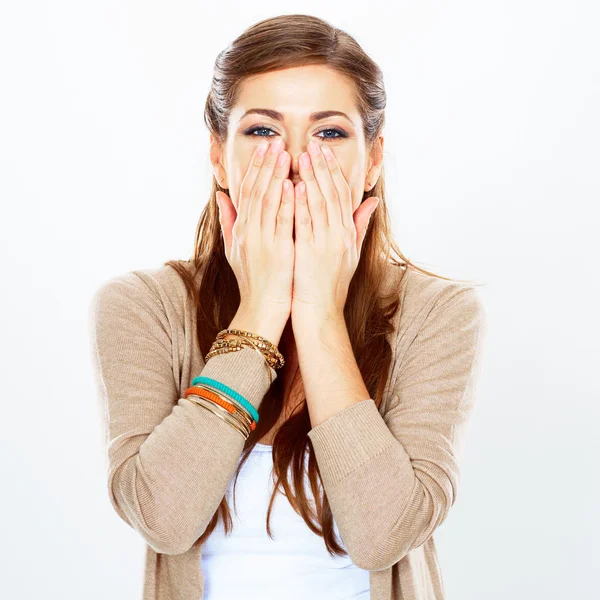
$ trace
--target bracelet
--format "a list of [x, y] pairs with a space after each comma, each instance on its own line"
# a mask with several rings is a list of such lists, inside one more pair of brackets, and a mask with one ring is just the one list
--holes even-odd
[[267, 348], [259, 347], [259, 345], [251, 340], [240, 336], [234, 339], [219, 339], [214, 342], [207, 357], [210, 356], [222, 353], [221, 350], [226, 349], [231, 349], [240, 350], [246, 347], [252, 347], [258, 350], [274, 371], [279, 367], [279, 361], [275, 354]]
[[[259, 420], [259, 415], [255, 408], [241, 395], [231, 388], [222, 383], [211, 378], [199, 376], [194, 378], [191, 386], [185, 390], [184, 397], [209, 410], [231, 425], [247, 439], [250, 434], [256, 427]], [[269, 379], [269, 389], [272, 384], [272, 376], [271, 369], [275, 370], [284, 366], [285, 360], [275, 345], [262, 337], [247, 331], [235, 329], [226, 329], [219, 332], [216, 339], [205, 358], [205, 362], [214, 356], [244, 349], [250, 347], [259, 352], [266, 362]], [[234, 335], [237, 339], [224, 339], [226, 335]]]
[[276, 357], [276, 365], [273, 370], [276, 370], [284, 366], [285, 362], [284, 358], [279, 351], [276, 346], [266, 339], [256, 334], [244, 330], [234, 329], [226, 329], [218, 332], [216, 339], [219, 340], [223, 339], [227, 335], [235, 335], [244, 338], [256, 339], [258, 347], [262, 350]]
[[202, 376], [197, 376], [192, 381], [192, 386], [199, 384], [204, 384], [211, 388], [223, 393], [234, 400], [241, 404], [244, 409], [248, 412], [254, 421], [259, 422], [259, 414], [248, 400], [231, 388], [220, 382], [214, 379]]
[[[274, 370], [276, 365], [276, 357], [266, 354], [253, 343], [249, 340], [241, 339], [224, 339], [226, 340], [215, 341], [212, 346], [209, 353], [205, 357], [206, 360], [214, 356], [234, 351], [240, 351], [246, 348], [253, 348], [265, 359], [267, 366]], [[271, 386], [272, 380], [271, 370], [268, 368], [269, 380], [269, 387]]]
[[269, 381], [268, 387], [271, 387], [272, 383], [272, 377], [271, 368], [275, 370], [276, 361], [276, 357], [265, 356], [264, 352], [257, 348], [255, 344], [249, 340], [236, 340], [226, 339], [214, 342], [205, 358], [205, 362], [209, 359], [214, 356], [242, 350], [247, 347], [250, 347], [259, 352], [266, 362]]
[[194, 386], [187, 388], [183, 395], [186, 399], [190, 394], [201, 395], [221, 406], [228, 412], [246, 428], [253, 430], [256, 428], [256, 422], [251, 419], [246, 411], [235, 403], [229, 401], [209, 386], [202, 384], [197, 384]]
[[[257, 347], [274, 370], [282, 367], [285, 362], [283, 357], [274, 345], [260, 337], [241, 330], [229, 329], [231, 330], [222, 330], [217, 336], [211, 348], [211, 352], [218, 354], [220, 349], [229, 347], [239, 349], [250, 344], [255, 347]], [[225, 339], [225, 335], [233, 335], [235, 339]], [[252, 340], [258, 340], [253, 344]]]
[[204, 408], [208, 410], [227, 423], [231, 426], [243, 436], [245, 441], [247, 438], [247, 434], [235, 423], [231, 421], [227, 415], [228, 413], [219, 412], [219, 411], [215, 404], [207, 400], [205, 402], [201, 397], [191, 394], [190, 394], [188, 398], [191, 401]]
[[[248, 339], [221, 339], [214, 342], [209, 352], [205, 357], [205, 361], [214, 356], [228, 353], [234, 351], [240, 351], [247, 347], [250, 347], [258, 351], [265, 360], [267, 364], [267, 366], [275, 370], [277, 367], [278, 362], [276, 357], [267, 350], [261, 349], [256, 346], [258, 345]], [[269, 383], [269, 388], [272, 383], [272, 376], [271, 371], [268, 367]]]
[[[241, 341], [242, 344], [248, 344], [252, 347], [260, 354], [264, 357], [263, 352], [259, 349], [255, 343], [250, 340], [246, 339]], [[267, 389], [271, 387], [272, 383], [272, 379], [271, 368], [275, 369], [275, 368], [268, 359], [267, 361], [268, 367], [267, 371], [269, 376], [269, 384]], [[234, 340], [224, 340], [227, 341], [236, 341]]]
[[189, 394], [188, 399], [198, 404], [202, 404], [209, 408], [212, 408], [214, 413], [215, 412], [224, 418], [227, 422], [239, 430], [243, 431], [245, 438], [249, 435], [251, 430], [246, 423], [242, 422], [232, 414], [231, 414], [218, 404], [201, 394]]

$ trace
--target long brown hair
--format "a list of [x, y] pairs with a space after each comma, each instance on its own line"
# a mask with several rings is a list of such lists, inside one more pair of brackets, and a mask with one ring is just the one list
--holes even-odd
[[[369, 149], [383, 130], [386, 96], [381, 70], [350, 35], [315, 16], [294, 14], [274, 17], [253, 24], [219, 54], [216, 60], [212, 82], [205, 106], [204, 118], [209, 130], [217, 140], [225, 143], [230, 112], [235, 104], [240, 86], [246, 77], [279, 69], [318, 64], [327, 65], [353, 80], [356, 90], [355, 99], [364, 123], [364, 135]], [[380, 199], [363, 242], [360, 260], [350, 285], [344, 311], [345, 319], [356, 360], [371, 398], [380, 406], [393, 352], [385, 336], [393, 331], [393, 320], [400, 308], [401, 300], [397, 288], [390, 296], [382, 293], [390, 265], [403, 269], [402, 278], [408, 267], [441, 279], [452, 280], [417, 267], [401, 253], [393, 239], [386, 201], [383, 168], [375, 187], [363, 196], [363, 200], [372, 195]], [[227, 191], [213, 178], [210, 196], [197, 225], [193, 258], [187, 261], [167, 261], [182, 277], [197, 314], [197, 336], [202, 355], [207, 354], [218, 332], [227, 328], [238, 310], [240, 296], [236, 278], [227, 260], [218, 215], [216, 190]], [[280, 482], [291, 505], [315, 534], [322, 535], [330, 555], [345, 556], [346, 552], [335, 539], [332, 513], [325, 493], [320, 494], [317, 477], [319, 469], [307, 434], [311, 427], [303, 390], [297, 406], [304, 406], [284, 422], [273, 441], [273, 462], [276, 479], [267, 514], [267, 532], [271, 537], [270, 513]], [[255, 444], [276, 424], [284, 403], [282, 384], [285, 370], [284, 365], [259, 406], [260, 422], [246, 442], [235, 477], [234, 492], [239, 471]], [[226, 534], [233, 528], [229, 505], [224, 497], [207, 528], [197, 542], [202, 544], [215, 528], [221, 514]], [[308, 478], [315, 501], [316, 513], [307, 499], [304, 483], [305, 471], [304, 460], [308, 451]], [[291, 465], [294, 491], [286, 475]], [[195, 277], [201, 270], [202, 274], [199, 290]], [[392, 249], [401, 260], [390, 259]]]

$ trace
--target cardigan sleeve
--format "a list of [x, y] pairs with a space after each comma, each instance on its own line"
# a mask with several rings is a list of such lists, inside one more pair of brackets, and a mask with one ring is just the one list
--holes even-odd
[[374, 571], [387, 569], [425, 542], [445, 519], [456, 498], [459, 476], [459, 460], [473, 407], [486, 322], [484, 308], [474, 285], [450, 284], [442, 289], [415, 337], [404, 354], [389, 406], [382, 417], [373, 399], [366, 399], [344, 409], [309, 431], [326, 494], [341, 536], [354, 563], [361, 568]]
[[[244, 445], [244, 438], [227, 423], [214, 414], [179, 395], [175, 374], [178, 369], [177, 357], [173, 356], [171, 335], [176, 335], [176, 325], [169, 320], [159, 296], [133, 271], [107, 281], [96, 290], [89, 307], [89, 330], [105, 445], [108, 493], [112, 506], [121, 519], [137, 531], [157, 553], [178, 554], [186, 551], [205, 530], [220, 502], [234, 473]], [[257, 409], [268, 388], [267, 366], [263, 358], [253, 349], [246, 348], [241, 351], [215, 356], [207, 361], [200, 374], [216, 379], [233, 388]], [[273, 381], [278, 374], [271, 368]]]

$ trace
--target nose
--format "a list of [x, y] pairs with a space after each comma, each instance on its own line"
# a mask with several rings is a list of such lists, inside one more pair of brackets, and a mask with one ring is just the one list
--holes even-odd
[[284, 149], [289, 153], [291, 158], [290, 171], [289, 178], [292, 182], [295, 185], [302, 180], [299, 174], [299, 159], [300, 155], [308, 150], [296, 142], [291, 142], [289, 143], [284, 143]]

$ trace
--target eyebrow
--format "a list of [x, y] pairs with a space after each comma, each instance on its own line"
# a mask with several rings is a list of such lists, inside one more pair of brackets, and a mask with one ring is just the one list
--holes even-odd
[[[239, 122], [246, 116], [253, 113], [269, 117], [275, 120], [281, 121], [285, 120], [283, 114], [275, 110], [262, 108], [253, 108], [246, 111], [240, 118]], [[309, 122], [311, 123], [334, 116], [340, 116], [345, 118], [352, 123], [353, 123], [352, 119], [344, 112], [332, 110], [315, 112], [309, 115]]]

